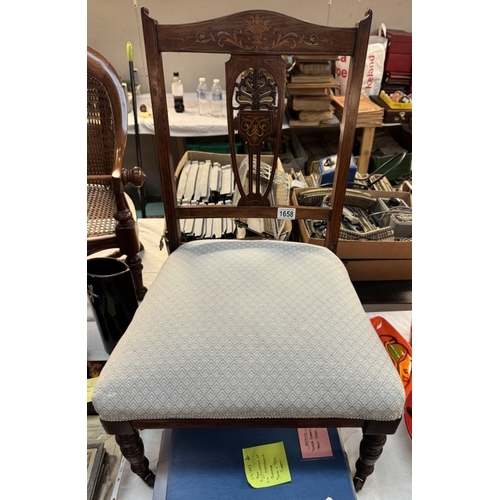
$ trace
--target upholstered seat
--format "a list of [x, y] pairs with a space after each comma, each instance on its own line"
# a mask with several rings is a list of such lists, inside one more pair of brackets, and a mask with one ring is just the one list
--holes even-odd
[[[268, 241], [207, 240], [187, 243], [169, 256], [128, 329], [104, 369], [101, 380], [94, 394], [94, 407], [105, 421], [192, 418], [284, 418], [325, 417], [391, 420], [400, 418], [405, 396], [403, 386], [354, 291], [344, 265], [333, 253], [322, 247], [290, 242]], [[231, 289], [230, 301], [225, 293]]]

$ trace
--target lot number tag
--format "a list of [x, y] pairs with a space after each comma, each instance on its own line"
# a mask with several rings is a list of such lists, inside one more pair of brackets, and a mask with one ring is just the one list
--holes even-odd
[[280, 219], [295, 220], [296, 210], [295, 208], [278, 208], [277, 220], [278, 219]]

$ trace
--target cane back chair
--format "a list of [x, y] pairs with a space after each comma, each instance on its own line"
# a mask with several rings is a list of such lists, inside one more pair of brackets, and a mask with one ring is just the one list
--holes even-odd
[[87, 47], [87, 255], [110, 249], [119, 249], [113, 255], [117, 257], [125, 255], [127, 264], [131, 270], [138, 299], [142, 300], [146, 292], [142, 278], [142, 260], [138, 254], [141, 248], [135, 210], [132, 200], [124, 191], [124, 187], [130, 183], [138, 187], [142, 186], [146, 176], [140, 167], [135, 167], [130, 170], [123, 169], [123, 158], [127, 137], [127, 108], [124, 91], [118, 74], [107, 59], [91, 47]]
[[[139, 429], [198, 427], [298, 427], [360, 427], [363, 433], [353, 484], [358, 492], [373, 469], [389, 434], [395, 433], [403, 413], [405, 394], [402, 382], [359, 301], [344, 265], [335, 254], [353, 144], [359, 99], [372, 15], [371, 11], [353, 28], [334, 28], [311, 24], [282, 14], [263, 10], [241, 12], [216, 19], [181, 25], [160, 24], [142, 7], [142, 19], [166, 222], [169, 255], [127, 330], [103, 369], [92, 399], [106, 432], [114, 435], [132, 470], [152, 486], [155, 477], [145, 455]], [[319, 55], [351, 55], [350, 78], [340, 129], [338, 159], [330, 207], [273, 207], [268, 195], [277, 161], [285, 105], [286, 55]], [[237, 205], [179, 204], [176, 195], [178, 172], [173, 164], [162, 57], [164, 52], [229, 53], [225, 68], [226, 105], [232, 168], [241, 197]], [[279, 208], [295, 208], [295, 218], [323, 219], [330, 223], [324, 246], [269, 238], [199, 239], [186, 242], [179, 221], [201, 217], [278, 219]], [[272, 133], [276, 138], [270, 183], [256, 182], [260, 178], [262, 144]], [[249, 168], [245, 179], [239, 179], [238, 158], [234, 150], [236, 130], [246, 145]]]

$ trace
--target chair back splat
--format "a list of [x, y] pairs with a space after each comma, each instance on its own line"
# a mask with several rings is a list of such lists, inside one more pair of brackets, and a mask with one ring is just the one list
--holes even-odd
[[[344, 110], [341, 123], [337, 165], [332, 189], [331, 208], [319, 207], [296, 207], [296, 217], [329, 221], [324, 245], [336, 252], [351, 156], [354, 141], [357, 115], [372, 15], [370, 9], [355, 28], [332, 28], [313, 24], [278, 13], [258, 10], [238, 13], [212, 20], [180, 25], [160, 24], [149, 16], [149, 10], [142, 7], [142, 19], [159, 164], [170, 252], [174, 250], [183, 242], [178, 220], [198, 217], [202, 208], [205, 217], [253, 217], [276, 218], [276, 207], [271, 207], [268, 198], [275, 172], [280, 143], [286, 93], [286, 64], [282, 56], [351, 56], [351, 63]], [[176, 183], [170, 138], [162, 54], [168, 52], [211, 53], [231, 54], [226, 64], [226, 105], [231, 162], [240, 196], [238, 208], [229, 205], [211, 207], [177, 206]], [[251, 182], [260, 178], [263, 143], [270, 138], [274, 139], [272, 170], [265, 191], [261, 192], [261, 182]], [[241, 179], [236, 159], [235, 138], [236, 133], [242, 138], [249, 157], [248, 179]], [[244, 193], [244, 184], [249, 191]]]
[[[151, 486], [155, 481], [138, 431], [145, 429], [172, 429], [175, 434], [187, 428], [271, 428], [360, 427], [363, 432], [353, 486], [358, 491], [369, 476], [389, 434], [395, 433], [403, 414], [405, 391], [402, 381], [359, 300], [343, 262], [335, 254], [338, 241], [372, 15], [371, 10], [354, 28], [319, 26], [275, 12], [260, 10], [241, 12], [206, 21], [177, 25], [160, 24], [142, 7], [142, 21], [163, 200], [169, 255], [104, 368], [93, 393], [93, 404], [107, 433], [113, 434], [132, 470]], [[314, 57], [319, 55], [331, 60], [344, 55], [351, 57], [348, 87], [340, 128], [337, 164], [329, 207], [291, 206], [279, 196], [284, 174], [279, 157], [287, 81], [286, 56]], [[191, 161], [174, 166], [170, 133], [163, 59], [167, 52], [220, 53], [229, 55], [225, 67], [226, 108], [230, 153], [220, 160], [232, 163], [217, 169], [202, 157], [211, 153], [188, 152]], [[187, 237], [186, 223], [212, 219], [247, 221], [276, 221], [281, 213], [295, 210], [295, 218], [328, 221], [325, 247], [277, 238]], [[187, 195], [200, 174], [206, 187], [207, 170], [218, 175], [224, 167], [236, 195], [219, 201]], [[236, 154], [236, 138], [242, 141], [246, 154]]]

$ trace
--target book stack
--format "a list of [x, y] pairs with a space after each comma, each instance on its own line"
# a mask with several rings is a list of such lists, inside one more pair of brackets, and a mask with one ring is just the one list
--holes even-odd
[[[373, 102], [368, 96], [361, 94], [356, 125], [357, 128], [373, 127], [381, 127], [384, 115], [384, 109]], [[342, 117], [344, 108], [345, 96], [333, 96], [332, 102], [337, 119], [342, 120]]]
[[332, 75], [331, 59], [327, 59], [323, 56], [312, 57], [307, 58], [295, 57], [295, 65], [290, 74], [290, 80], [287, 85], [288, 102], [291, 116], [290, 121], [290, 126], [318, 126], [322, 122], [333, 118], [333, 107], [331, 101], [333, 95], [333, 89], [341, 87]]

